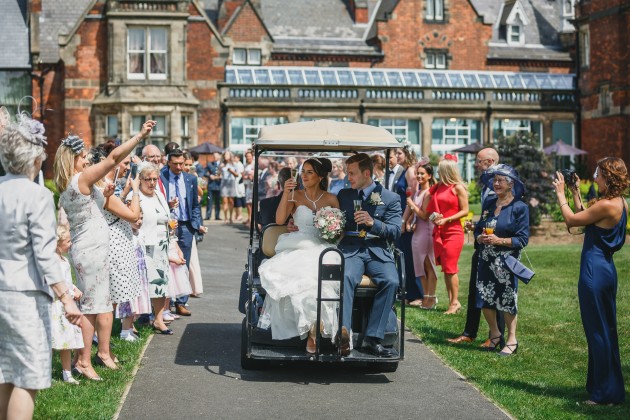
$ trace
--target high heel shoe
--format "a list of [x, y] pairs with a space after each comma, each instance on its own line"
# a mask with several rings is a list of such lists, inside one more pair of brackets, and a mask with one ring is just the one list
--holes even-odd
[[88, 376], [76, 366], [75, 365], [72, 369], [72, 373], [74, 376], [81, 377], [94, 381], [103, 381], [103, 380], [100, 376], [90, 377]]
[[503, 351], [499, 352], [499, 356], [509, 356], [514, 355], [517, 353], [518, 347], [518, 342], [514, 344], [506, 344], [504, 348], [504, 351], [506, 347], [508, 349], [512, 352], [507, 352]]
[[[438, 303], [438, 299], [437, 296], [433, 295], [425, 295], [425, 299], [424, 299], [420, 308], [424, 310], [431, 310], [435, 309]], [[430, 305], [424, 305], [431, 301], [433, 303]]]
[[489, 342], [487, 346], [485, 346], [486, 351], [491, 352], [493, 352], [499, 350], [499, 345], [502, 337], [501, 335], [496, 337], [491, 337], [489, 338]]
[[444, 314], [449, 315], [457, 314], [461, 309], [462, 307], [461, 303], [457, 302], [456, 304], [450, 304], [448, 310], [444, 312]]
[[316, 327], [314, 323], [310, 328], [307, 340], [306, 348], [306, 352], [310, 354], [312, 354], [316, 353]]
[[118, 370], [118, 365], [117, 367], [116, 363], [113, 358], [109, 359], [114, 363], [114, 367], [112, 367], [106, 364], [101, 357], [97, 354], [95, 354], [94, 357], [94, 364], [99, 365], [97, 366], [105, 367], [112, 370]]

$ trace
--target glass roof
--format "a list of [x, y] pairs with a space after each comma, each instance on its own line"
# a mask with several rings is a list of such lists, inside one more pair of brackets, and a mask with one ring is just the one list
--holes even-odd
[[437, 88], [524, 90], [574, 90], [575, 82], [575, 74], [567, 74], [479, 71], [433, 70], [342, 68], [291, 67], [234, 66], [226, 66], [226, 83], [238, 85], [286, 85], [309, 86], [343, 86]]

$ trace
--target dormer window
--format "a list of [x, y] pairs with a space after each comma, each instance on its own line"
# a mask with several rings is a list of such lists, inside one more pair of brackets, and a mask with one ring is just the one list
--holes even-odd
[[437, 21], [441, 22], [444, 21], [444, 0], [426, 0], [425, 21]]
[[520, 0], [509, 0], [504, 3], [498, 28], [499, 32], [499, 38], [505, 40], [508, 45], [523, 45], [525, 42], [525, 28], [529, 23], [525, 10], [521, 4]]
[[262, 65], [262, 54], [261, 49], [253, 48], [234, 48], [232, 56], [232, 65]]
[[511, 44], [517, 44], [515, 45], [523, 44], [522, 39], [522, 35], [521, 26], [519, 25], [510, 25], [508, 28], [508, 43]]

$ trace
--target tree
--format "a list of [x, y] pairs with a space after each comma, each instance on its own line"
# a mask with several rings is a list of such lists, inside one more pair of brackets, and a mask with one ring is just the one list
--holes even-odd
[[530, 226], [536, 226], [540, 224], [542, 214], [548, 214], [555, 201], [555, 195], [553, 191], [551, 180], [553, 173], [553, 166], [549, 159], [539, 147], [540, 143], [538, 137], [535, 133], [520, 133], [508, 137], [500, 136], [497, 141], [496, 145], [500, 158], [500, 162], [514, 167], [517, 171], [526, 188], [523, 200], [529, 207]]

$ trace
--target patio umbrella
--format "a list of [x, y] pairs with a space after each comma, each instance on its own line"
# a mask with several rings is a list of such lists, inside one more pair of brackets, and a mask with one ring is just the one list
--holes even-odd
[[206, 143], [199, 144], [199, 145], [189, 149], [188, 148], [189, 152], [195, 152], [199, 154], [211, 154], [216, 152], [221, 153], [225, 150], [215, 145], [208, 142], [204, 142]]
[[465, 146], [455, 149], [452, 150], [452, 152], [465, 153], [475, 154], [479, 152], [479, 151], [483, 149], [483, 145], [478, 142], [474, 142]]
[[561, 141], [556, 143], [543, 149], [544, 153], [548, 155], [555, 154], [558, 156], [571, 156], [589, 154], [586, 151], [576, 148]]

